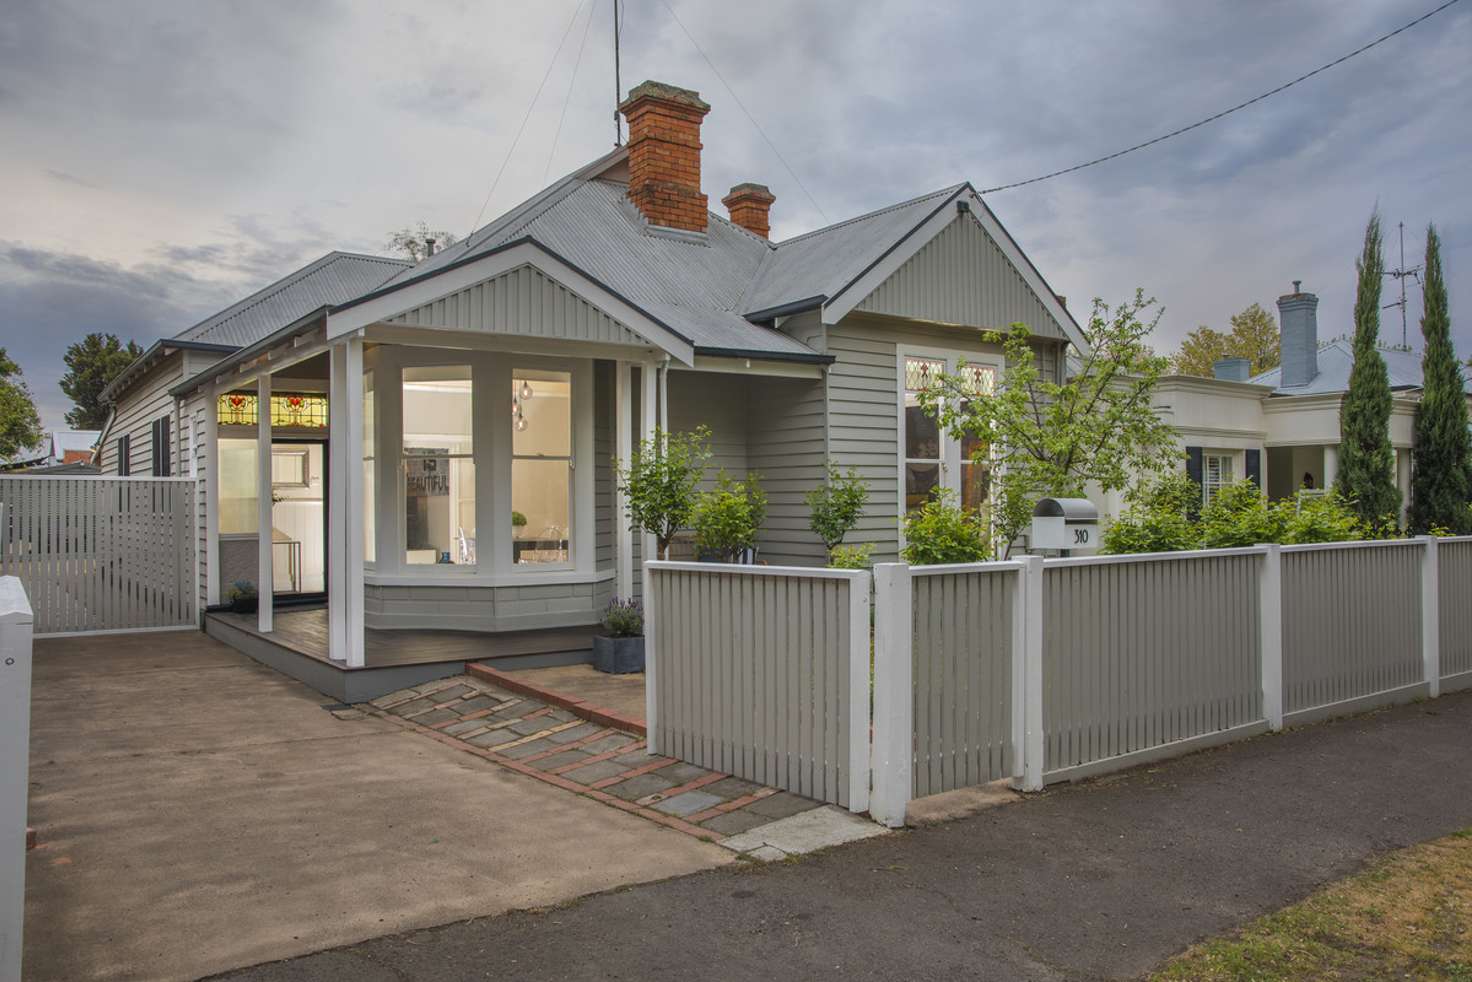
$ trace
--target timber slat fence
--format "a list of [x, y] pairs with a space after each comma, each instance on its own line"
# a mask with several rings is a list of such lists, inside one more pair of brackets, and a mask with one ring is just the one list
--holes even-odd
[[1007, 778], [1027, 791], [1298, 724], [1472, 685], [1472, 537], [1417, 539], [1054, 559], [1026, 556], [1011, 561], [927, 567], [882, 563], [873, 570], [872, 675], [867, 572], [687, 563], [648, 563], [648, 715], [651, 751], [871, 813], [878, 822], [901, 824], [909, 799]]
[[868, 572], [650, 561], [645, 567], [647, 723], [649, 752], [674, 756], [698, 765], [860, 811], [868, 808], [869, 578]]
[[193, 626], [196, 622], [196, 575], [194, 517], [195, 482], [187, 478], [54, 477], [38, 475], [0, 477], [0, 574], [19, 577], [33, 607], [37, 636]]

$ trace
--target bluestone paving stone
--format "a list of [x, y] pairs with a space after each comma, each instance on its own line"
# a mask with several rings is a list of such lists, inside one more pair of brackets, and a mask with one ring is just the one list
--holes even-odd
[[473, 720], [465, 720], [451, 725], [445, 728], [443, 732], [449, 735], [456, 736], [460, 736], [463, 734], [470, 734], [479, 730], [485, 729], [486, 725], [483, 719], [477, 719]]
[[[503, 750], [504, 755], [513, 759], [518, 759], [540, 753], [558, 746], [544, 739], [538, 739]], [[513, 727], [508, 729], [514, 732]]]
[[476, 736], [467, 738], [467, 743], [483, 748], [490, 748], [517, 739], [517, 735], [506, 729], [494, 730]]
[[634, 767], [651, 762], [652, 756], [644, 749], [639, 749], [619, 756], [613, 759], [618, 762]]
[[422, 725], [429, 726], [446, 721], [458, 719], [460, 715], [449, 709], [439, 709], [414, 717], [413, 721]]
[[468, 685], [461, 684], [433, 692], [433, 697], [438, 703], [442, 703], [457, 699], [471, 696], [476, 694], [477, 690]]
[[595, 735], [603, 730], [603, 727], [593, 723], [584, 723], [584, 724], [566, 729], [551, 735], [547, 738], [557, 743], [568, 743]]
[[743, 809], [771, 819], [782, 819], [818, 807], [819, 802], [787, 792], [781, 792], [755, 802]]
[[510, 729], [522, 735], [531, 735], [549, 729], [558, 723], [545, 715], [527, 719], [520, 719], [510, 725]]
[[682, 784], [709, 775], [714, 772], [688, 763], [679, 762], [660, 769], [660, 774], [678, 784]]
[[591, 756], [579, 750], [566, 750], [532, 762], [531, 766], [540, 770], [551, 770], [561, 766], [587, 760]]
[[627, 746], [634, 742], [635, 737], [619, 734], [613, 734], [585, 745], [581, 748], [596, 754], [606, 753], [619, 748]]
[[765, 846], [773, 846], [789, 854], [798, 855], [856, 840], [886, 834], [886, 829], [866, 819], [835, 807], [829, 806], [811, 810], [760, 826], [750, 831], [724, 840], [721, 845], [738, 852], [749, 852]]
[[655, 810], [681, 817], [687, 816], [721, 803], [722, 799], [700, 790], [695, 790], [682, 793], [651, 805]]
[[724, 835], [736, 835], [750, 830], [771, 821], [770, 818], [752, 813], [747, 809], [740, 809], [716, 816], [702, 823], [701, 826]]
[[610, 760], [596, 762], [564, 773], [562, 776], [582, 784], [590, 784], [620, 774], [626, 769], [624, 765], [618, 764]]
[[433, 709], [435, 702], [425, 697], [415, 700], [392, 707], [388, 711], [393, 714], [403, 717]]
[[497, 701], [486, 695], [482, 695], [466, 700], [452, 707], [457, 713], [466, 714], [492, 708], [497, 705]]
[[620, 798], [631, 801], [675, 787], [675, 782], [659, 777], [659, 772], [651, 772], [608, 786], [604, 790]]
[[701, 790], [717, 795], [724, 799], [729, 800], [749, 795], [761, 789], [762, 785], [734, 777], [730, 777], [702, 787]]

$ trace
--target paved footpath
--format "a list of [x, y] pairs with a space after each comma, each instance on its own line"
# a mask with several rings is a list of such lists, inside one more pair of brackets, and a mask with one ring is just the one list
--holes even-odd
[[231, 980], [588, 979], [706, 979], [1089, 978], [1138, 976], [1197, 939], [1232, 929], [1353, 871], [1377, 853], [1472, 826], [1472, 692], [1258, 739], [1094, 782], [1059, 789], [952, 823], [860, 842], [791, 862], [718, 870], [592, 897], [564, 908], [481, 919], [381, 939], [232, 974]]

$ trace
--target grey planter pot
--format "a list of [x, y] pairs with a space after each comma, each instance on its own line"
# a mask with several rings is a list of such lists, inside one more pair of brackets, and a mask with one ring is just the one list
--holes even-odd
[[643, 672], [645, 668], [645, 640], [642, 636], [638, 637], [616, 638], [599, 635], [595, 635], [593, 640], [594, 666], [599, 671], [612, 674], [622, 674]]

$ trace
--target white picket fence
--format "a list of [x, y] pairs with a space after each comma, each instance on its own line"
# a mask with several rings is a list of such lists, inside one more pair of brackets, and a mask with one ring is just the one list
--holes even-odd
[[[1025, 556], [1013, 561], [930, 567], [882, 564], [874, 569], [872, 678], [863, 574], [792, 567], [737, 567], [691, 563], [646, 563], [650, 579], [648, 716], [651, 750], [862, 810], [890, 825], [900, 824], [909, 799], [1004, 778], [1029, 791], [1294, 725], [1472, 685], [1472, 537], [1052, 559]], [[870, 781], [858, 779], [866, 748]]]
[[24, 585], [34, 611], [36, 636], [186, 627], [195, 626], [198, 589], [194, 498], [195, 482], [188, 478], [34, 476], [0, 476], [0, 575], [16, 575]]
[[18, 578], [0, 576], [0, 982], [18, 982], [21, 978], [28, 801], [29, 734], [31, 691], [33, 614]]

